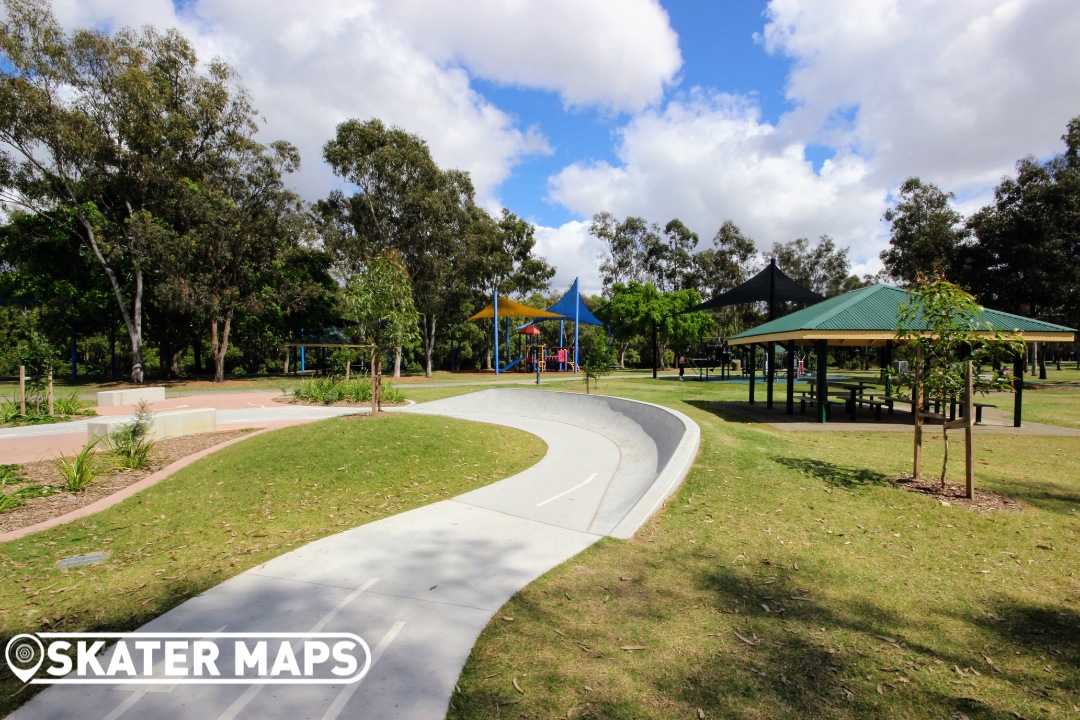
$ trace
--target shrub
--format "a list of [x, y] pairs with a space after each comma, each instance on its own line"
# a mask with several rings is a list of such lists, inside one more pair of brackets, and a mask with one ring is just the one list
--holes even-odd
[[148, 462], [155, 443], [147, 437], [153, 416], [146, 401], [141, 401], [137, 407], [133, 422], [125, 424], [113, 431], [108, 437], [109, 452], [115, 457], [118, 465], [130, 469], [142, 469]]
[[59, 415], [93, 414], [93, 412], [88, 413], [84, 412], [92, 407], [92, 403], [79, 397], [78, 391], [72, 391], [63, 395], [58, 394], [54, 396], [54, 412]]
[[55, 460], [55, 465], [70, 492], [76, 493], [81, 491], [95, 478], [102, 474], [106, 470], [94, 454], [94, 450], [101, 438], [96, 438], [90, 442], [78, 453], [70, 458], [63, 454]]

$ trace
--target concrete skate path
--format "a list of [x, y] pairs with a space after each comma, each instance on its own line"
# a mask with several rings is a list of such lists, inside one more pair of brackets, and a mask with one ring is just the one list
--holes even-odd
[[521, 587], [608, 535], [629, 538], [680, 484], [692, 465], [699, 443], [699, 427], [684, 415], [658, 406], [616, 398], [512, 389], [494, 389], [414, 406], [408, 412], [446, 415], [518, 427], [545, 440], [549, 451], [539, 463], [518, 475], [454, 498], [349, 530], [304, 546], [230, 579], [145, 625], [141, 632], [354, 632], [372, 649], [372, 669], [360, 682], [347, 685], [288, 685], [56, 686], [44, 691], [9, 717], [21, 720], [55, 718], [235, 719], [355, 718], [420, 720], [444, 718], [458, 676], [477, 637], [496, 611]]

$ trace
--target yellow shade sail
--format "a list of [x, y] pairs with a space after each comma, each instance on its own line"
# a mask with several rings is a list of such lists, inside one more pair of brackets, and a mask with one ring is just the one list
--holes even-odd
[[[566, 318], [567, 316], [527, 306], [509, 299], [500, 297], [498, 301], [499, 317]], [[489, 303], [486, 307], [468, 319], [475, 320], [494, 317], [495, 313], [494, 303]]]

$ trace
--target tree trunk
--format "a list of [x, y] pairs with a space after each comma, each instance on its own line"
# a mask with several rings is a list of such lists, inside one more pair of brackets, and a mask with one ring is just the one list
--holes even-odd
[[182, 349], [173, 349], [169, 355], [169, 363], [168, 365], [170, 376], [175, 378], [179, 378], [181, 373], [181, 363]]
[[622, 343], [619, 350], [619, 361], [620, 369], [625, 369], [625, 356], [630, 343], [628, 339]]
[[393, 372], [393, 378], [397, 379], [401, 377], [401, 370], [402, 350], [402, 346], [397, 346], [394, 351]]
[[119, 283], [114, 272], [98, 246], [93, 226], [89, 219], [78, 213], [77, 218], [85, 230], [87, 240], [95, 256], [110, 282], [132, 345], [132, 364], [130, 380], [133, 384], [141, 384], [144, 380], [141, 331], [143, 282], [141, 269], [136, 262], [134, 269], [135, 291], [131, 312], [129, 312]]
[[220, 337], [218, 332], [219, 322], [216, 317], [211, 320], [211, 352], [214, 364], [214, 382], [219, 383], [224, 382], [224, 367], [231, 324], [232, 311], [230, 310], [224, 315]]
[[942, 428], [943, 432], [944, 451], [941, 478], [941, 486], [943, 490], [946, 485], [949, 456], [949, 443], [947, 425], [947, 420], [943, 420]]
[[426, 360], [425, 361], [425, 376], [431, 378], [433, 370], [433, 355], [435, 344], [435, 340], [436, 324], [437, 318], [435, 314], [431, 314], [424, 317], [424, 344]]
[[371, 409], [373, 415], [377, 414], [381, 406], [381, 367], [381, 352], [377, 347], [373, 346], [371, 350]]

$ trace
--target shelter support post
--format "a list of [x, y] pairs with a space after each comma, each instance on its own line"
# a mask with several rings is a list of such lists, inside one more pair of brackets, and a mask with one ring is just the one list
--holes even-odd
[[815, 351], [817, 363], [816, 389], [818, 422], [823, 423], [827, 423], [827, 374], [828, 344], [827, 340], [817, 340], [815, 343]]
[[794, 406], [795, 354], [796, 346], [794, 341], [789, 341], [786, 347], [786, 414], [792, 415]]
[[749, 404], [755, 404], [756, 367], [756, 345], [749, 345], [749, 352], [748, 366], [749, 378]]
[[766, 405], [770, 410], [773, 406], [774, 394], [775, 360], [775, 343], [769, 342], [765, 347], [765, 359], [766, 365], [765, 369], [766, 391]]
[[1024, 374], [1026, 367], [1025, 359], [1022, 352], [1016, 356], [1014, 364], [1014, 416], [1013, 423], [1014, 427], [1021, 427], [1022, 419], [1022, 400], [1024, 380]]
[[887, 340], [885, 345], [884, 352], [883, 362], [885, 394], [892, 397], [892, 386], [890, 370], [891, 370], [893, 351], [893, 340]]

